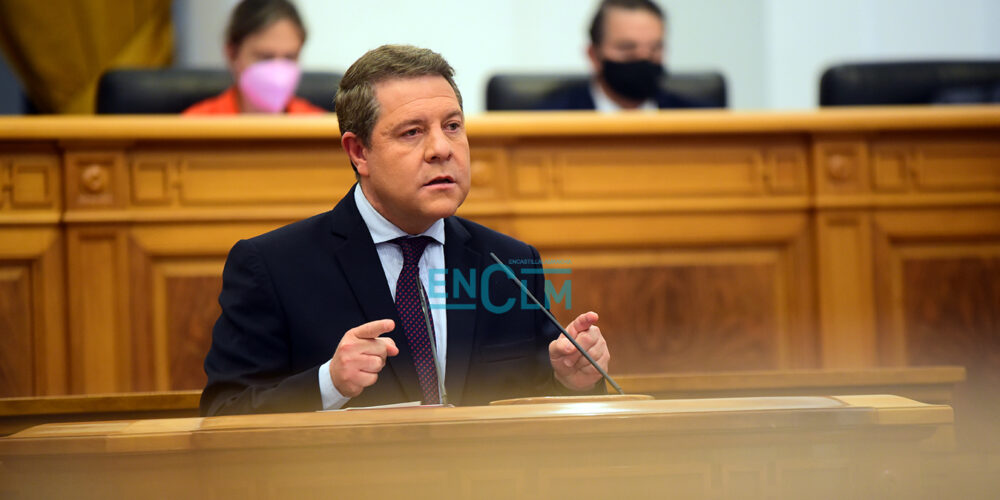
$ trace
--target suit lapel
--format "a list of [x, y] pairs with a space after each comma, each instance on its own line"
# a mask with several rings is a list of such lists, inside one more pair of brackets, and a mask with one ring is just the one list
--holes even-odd
[[[393, 375], [410, 401], [420, 400], [422, 396], [412, 356], [402, 328], [402, 324], [386, 282], [383, 269], [370, 234], [354, 202], [354, 189], [358, 189], [357, 184], [351, 191], [335, 208], [332, 229], [334, 235], [344, 238], [343, 244], [335, 251], [335, 255], [352, 291], [356, 298], [367, 322], [382, 319], [393, 319], [397, 329], [381, 336], [393, 340], [400, 351], [397, 356], [387, 358], [386, 368], [391, 369]], [[379, 380], [386, 375], [384, 368]]]
[[[470, 298], [463, 288], [457, 298], [455, 292], [455, 272], [461, 272], [465, 280], [470, 279], [470, 270], [475, 269], [476, 274], [472, 284], [477, 293], [481, 290], [479, 280], [483, 268], [482, 261], [483, 256], [469, 247], [470, 233], [453, 217], [445, 218], [445, 264], [448, 271], [445, 278], [446, 290], [448, 294], [447, 326], [446, 387], [450, 401], [455, 404], [461, 404], [476, 334], [476, 314], [478, 307], [477, 295]], [[467, 308], [458, 308], [454, 306], [467, 306]]]

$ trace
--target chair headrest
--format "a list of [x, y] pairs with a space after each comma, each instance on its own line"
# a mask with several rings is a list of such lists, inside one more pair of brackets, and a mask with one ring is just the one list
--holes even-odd
[[[102, 75], [98, 85], [96, 109], [98, 114], [175, 114], [183, 111], [197, 102], [221, 93], [232, 84], [231, 74], [226, 70], [169, 68], [165, 69], [113, 69]], [[313, 104], [329, 111], [335, 110], [333, 100], [342, 75], [331, 72], [303, 72], [296, 95], [309, 101]]]
[[[572, 74], [537, 73], [500, 73], [492, 76], [488, 82], [486, 104], [487, 110], [527, 110], [536, 109], [536, 105], [552, 94], [566, 88], [585, 84], [590, 80], [590, 76], [582, 73]], [[663, 90], [714, 107], [727, 107], [726, 81], [720, 72], [679, 73], [671, 72], [668, 77], [661, 80], [660, 85]]]
[[1000, 85], [1000, 61], [913, 61], [909, 62], [873, 62], [836, 65], [827, 69], [820, 78], [820, 106], [859, 105], [896, 105], [956, 102], [988, 102], [981, 99], [994, 94], [993, 89]]

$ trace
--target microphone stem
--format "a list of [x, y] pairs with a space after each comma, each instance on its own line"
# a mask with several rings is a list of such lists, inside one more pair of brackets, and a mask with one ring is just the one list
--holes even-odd
[[521, 281], [517, 279], [512, 270], [507, 266], [491, 251], [490, 256], [503, 268], [509, 278], [517, 284], [521, 289], [525, 293], [560, 330], [561, 332], [572, 344], [589, 362], [616, 391], [622, 395], [626, 394], [621, 388], [601, 366], [596, 363], [596, 362], [561, 325], [558, 321], [539, 301], [528, 289]]
[[442, 360], [439, 360], [437, 353], [436, 345], [433, 327], [429, 313], [427, 299], [425, 296], [425, 290], [420, 279], [418, 271], [416, 278], [417, 286], [421, 304], [422, 313], [424, 317], [431, 351], [434, 361], [439, 392], [439, 403], [443, 405], [447, 405], [447, 395], [445, 387], [445, 382], [442, 376], [443, 372]]

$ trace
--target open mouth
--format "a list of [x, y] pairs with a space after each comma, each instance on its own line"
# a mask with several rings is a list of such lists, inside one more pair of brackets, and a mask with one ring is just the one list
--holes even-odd
[[454, 184], [455, 180], [448, 176], [438, 176], [433, 179], [429, 182], [424, 185], [425, 186], [437, 185], [442, 184]]

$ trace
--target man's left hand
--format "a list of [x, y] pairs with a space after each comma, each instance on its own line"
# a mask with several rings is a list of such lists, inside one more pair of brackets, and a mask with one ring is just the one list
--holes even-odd
[[[592, 388], [603, 377], [572, 344], [565, 336], [561, 336], [549, 344], [550, 361], [558, 381], [571, 390], [580, 391]], [[606, 342], [596, 324], [599, 316], [594, 312], [588, 312], [579, 316], [566, 327], [567, 332], [606, 372], [610, 356]]]

